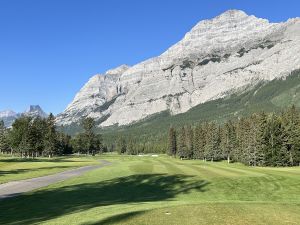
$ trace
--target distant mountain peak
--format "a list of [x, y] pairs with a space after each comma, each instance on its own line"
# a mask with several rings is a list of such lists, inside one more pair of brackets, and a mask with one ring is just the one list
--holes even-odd
[[5, 110], [0, 112], [0, 120], [3, 120], [6, 127], [10, 127], [16, 119], [20, 118], [21, 116], [40, 117], [44, 118], [48, 116], [42, 109], [39, 105], [31, 105], [22, 113], [17, 113], [11, 110]]
[[43, 111], [39, 105], [30, 105], [27, 109], [26, 111], [25, 109], [25, 113], [37, 111]]
[[17, 115], [17, 113], [11, 110], [3, 110], [5, 111], [1, 111], [0, 114], [0, 118], [5, 117], [13, 117]]
[[47, 117], [47, 115], [42, 109], [39, 105], [30, 105], [27, 109], [23, 114], [23, 115], [27, 116], [36, 117], [38, 116], [43, 118]]

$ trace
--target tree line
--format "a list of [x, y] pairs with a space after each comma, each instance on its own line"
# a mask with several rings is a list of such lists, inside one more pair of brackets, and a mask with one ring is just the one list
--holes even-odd
[[280, 114], [271, 113], [267, 114], [263, 112], [259, 113], [255, 113], [247, 117], [241, 118], [235, 121], [229, 120], [221, 125], [214, 122], [207, 122], [199, 124], [193, 127], [189, 125], [176, 129], [172, 127], [169, 129], [168, 142], [168, 148], [167, 153], [172, 156], [176, 156], [182, 159], [200, 159], [206, 161], [213, 161], [226, 160], [229, 162], [239, 162], [251, 166], [296, 166], [300, 165], [300, 114], [294, 105]]
[[296, 166], [300, 165], [300, 112], [293, 106], [279, 114], [273, 113], [254, 113], [247, 117], [240, 118], [236, 120], [229, 120], [221, 125], [214, 122], [204, 122], [193, 126], [187, 125], [180, 128], [170, 127], [168, 135], [162, 135], [159, 140], [155, 140], [151, 137], [134, 137], [121, 135], [108, 144], [105, 144], [101, 135], [95, 133], [96, 122], [91, 118], [84, 118], [80, 124], [83, 131], [72, 137], [60, 131], [55, 125], [55, 118], [51, 113], [48, 118], [41, 118], [21, 117], [14, 122], [11, 128], [5, 128], [3, 121], [0, 121], [0, 153], [13, 154], [23, 157], [56, 156], [72, 153], [94, 155], [99, 153], [116, 151], [120, 154], [125, 154], [136, 155], [142, 153], [165, 153], [183, 159], [198, 159], [206, 161], [215, 161], [226, 160], [229, 162], [239, 162], [251, 166]]
[[116, 139], [114, 143], [109, 146], [108, 151], [112, 152], [115, 151], [119, 154], [126, 154], [130, 155], [147, 154], [153, 153], [164, 154], [166, 151], [167, 145], [165, 141], [166, 140], [161, 141], [152, 139], [152, 137], [145, 137], [141, 138], [141, 137], [137, 138], [131, 135], [125, 136], [123, 135], [119, 135]]
[[5, 128], [3, 121], [0, 121], [0, 153], [7, 154], [18, 155], [22, 157], [34, 157], [45, 156], [49, 157], [58, 156], [66, 154], [78, 153], [79, 154], [89, 154], [93, 155], [103, 151], [102, 140], [101, 135], [97, 135], [94, 133], [95, 123], [92, 118], [86, 118], [82, 120], [81, 125], [84, 131], [73, 137], [69, 136], [58, 130], [55, 124], [55, 117], [51, 113], [48, 118], [32, 117], [23, 117], [16, 119], [11, 128]]

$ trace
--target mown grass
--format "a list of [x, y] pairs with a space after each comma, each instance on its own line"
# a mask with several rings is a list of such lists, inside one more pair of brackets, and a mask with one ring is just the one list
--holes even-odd
[[93, 164], [98, 163], [92, 157], [88, 158], [78, 157], [68, 157], [50, 158], [52, 159], [46, 158], [24, 159], [2, 155], [0, 158], [0, 184], [6, 182], [19, 180], [32, 178], [47, 175], [56, 173], [60, 172], [74, 168]]
[[113, 162], [109, 166], [91, 171], [80, 177], [75, 178], [14, 198], [1, 201], [0, 208], [0, 224], [92, 224], [135, 224], [139, 225], [148, 224], [176, 224], [180, 225], [191, 224], [299, 224], [300, 218], [300, 167], [286, 168], [259, 168], [247, 167], [240, 164], [228, 164], [224, 162], [218, 162], [212, 163], [193, 160], [189, 161], [183, 161], [162, 155], [158, 157], [144, 156], [146, 157], [106, 155], [99, 158]]

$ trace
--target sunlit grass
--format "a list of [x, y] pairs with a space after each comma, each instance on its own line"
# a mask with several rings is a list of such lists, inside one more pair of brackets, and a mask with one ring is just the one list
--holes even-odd
[[[247, 167], [241, 164], [228, 164], [224, 162], [205, 162], [194, 160], [189, 161], [174, 159], [166, 156], [152, 157], [105, 155], [96, 158], [105, 159], [113, 163], [109, 166], [91, 171], [82, 176], [58, 183], [13, 199], [1, 200], [0, 209], [0, 224], [31, 224], [35, 223], [50, 224], [142, 224], [176, 224], [180, 225], [191, 224], [299, 224], [300, 198], [300, 167], [286, 168], [261, 168]], [[61, 166], [67, 163], [62, 161]]]
[[67, 157], [51, 158], [23, 159], [15, 157], [0, 156], [0, 183], [7, 183], [5, 182], [20, 180], [52, 174], [78, 167], [89, 165], [97, 163], [94, 158], [88, 157], [90, 158], [76, 157]]

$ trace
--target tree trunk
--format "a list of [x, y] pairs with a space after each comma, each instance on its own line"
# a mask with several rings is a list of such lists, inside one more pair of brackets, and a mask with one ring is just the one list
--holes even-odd
[[228, 154], [227, 159], [228, 165], [230, 162], [230, 156]]

